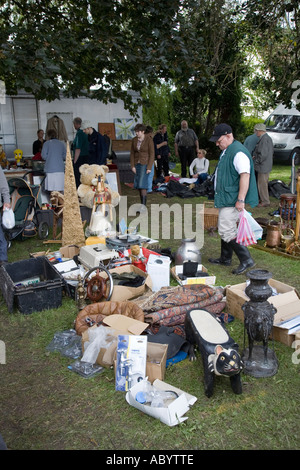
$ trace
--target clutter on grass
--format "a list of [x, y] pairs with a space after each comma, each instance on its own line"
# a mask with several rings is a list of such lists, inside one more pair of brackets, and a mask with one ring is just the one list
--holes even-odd
[[[234, 394], [242, 393], [241, 374], [248, 371], [256, 357], [251, 353], [258, 349], [254, 342], [263, 341], [264, 365], [269, 364], [268, 343], [270, 335], [289, 345], [300, 330], [300, 299], [294, 289], [268, 277], [263, 300], [252, 299], [253, 277], [248, 283], [224, 287], [215, 285], [217, 279], [201, 263], [201, 253], [194, 239], [184, 239], [175, 256], [168, 249], [162, 250], [157, 241], [138, 234], [136, 228], [130, 230], [122, 218], [117, 232], [112, 230], [111, 209], [119, 198], [118, 193], [114, 194], [105, 183], [106, 167], [95, 168], [87, 175], [89, 168], [82, 168], [82, 183], [78, 190], [84, 203], [93, 210], [88, 229], [84, 234], [78, 203], [71, 207], [77, 192], [68, 149], [65, 182], [65, 193], [57, 202], [57, 215], [64, 215], [62, 229], [62, 246], [59, 251], [32, 253], [30, 258], [16, 263], [6, 263], [0, 267], [0, 287], [10, 313], [16, 308], [23, 314], [61, 307], [63, 294], [76, 301], [78, 312], [71, 329], [57, 332], [46, 348], [47, 353], [57, 353], [68, 360], [67, 368], [81, 378], [101, 380], [109, 369], [114, 369], [116, 393], [124, 393], [128, 404], [170, 426], [176, 425], [187, 419], [185, 415], [196, 401], [197, 397], [164, 382], [168, 369], [185, 360], [194, 359], [200, 353], [203, 365], [204, 390], [207, 397], [213, 396], [215, 380], [228, 381]], [[241, 358], [238, 344], [229, 334], [224, 324], [233, 321], [235, 317], [244, 319], [249, 341], [249, 355]], [[244, 244], [254, 243], [263, 236], [263, 228], [248, 213], [244, 215], [244, 227], [247, 220], [248, 239]], [[259, 302], [263, 303], [263, 311], [271, 313], [265, 329], [261, 331]], [[288, 245], [287, 234], [283, 241], [281, 232], [280, 244]], [[218, 213], [212, 212], [213, 223], [217, 222]], [[177, 285], [171, 285], [171, 274]]]

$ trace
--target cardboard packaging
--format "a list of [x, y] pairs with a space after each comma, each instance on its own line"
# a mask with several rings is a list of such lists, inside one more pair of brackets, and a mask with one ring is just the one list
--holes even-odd
[[[148, 377], [148, 381], [152, 383], [157, 379], [164, 380], [165, 376], [167, 356], [168, 344], [154, 343], [148, 341], [147, 344], [146, 372], [146, 377]], [[116, 373], [116, 351], [114, 357], [114, 367]]]
[[[183, 265], [177, 265], [171, 268], [171, 273], [172, 275], [181, 286], [187, 285], [198, 284], [215, 285], [216, 280], [216, 276], [212, 275], [211, 275], [204, 277], [189, 277], [184, 280], [180, 279], [181, 278], [177, 275], [183, 273]], [[202, 271], [208, 274], [208, 270], [202, 264], [198, 264], [197, 272], [198, 271]]]
[[157, 292], [163, 287], [170, 285], [170, 263], [171, 261], [169, 257], [152, 254], [150, 254], [147, 264], [146, 268], [147, 272], [151, 278], [152, 282], [152, 288], [153, 292]]
[[[107, 330], [107, 334], [111, 337], [111, 343], [106, 347], [100, 348], [96, 363], [104, 367], [108, 368], [113, 366], [117, 347], [117, 343], [118, 335], [125, 334], [130, 334], [141, 335], [143, 332], [149, 325], [124, 315], [109, 315], [104, 321]], [[83, 352], [86, 350], [87, 344], [89, 341], [89, 328], [83, 332], [82, 337], [82, 348]], [[92, 326], [91, 328], [97, 328], [97, 326]]]
[[185, 413], [187, 413], [192, 405], [196, 402], [197, 398], [183, 391], [157, 379], [152, 383], [157, 389], [167, 391], [173, 390], [180, 396], [165, 407], [152, 407], [146, 404], [139, 403], [135, 398], [137, 393], [143, 390], [144, 385], [143, 380], [139, 382], [126, 393], [126, 400], [130, 405], [151, 416], [159, 420], [170, 427], [177, 425], [188, 419], [188, 417], [184, 417]]
[[[151, 278], [148, 274], [136, 267], [128, 264], [112, 269], [109, 271], [111, 274], [115, 273], [120, 274], [125, 272], [129, 273], [133, 272], [145, 278], [145, 282], [141, 285], [137, 287], [115, 285], [113, 289], [112, 295], [109, 301], [123, 301], [130, 300], [145, 294], [148, 290], [152, 290], [152, 282]], [[99, 274], [106, 279], [108, 275], [104, 272], [100, 272]]]
[[73, 257], [78, 255], [80, 251], [80, 247], [76, 245], [66, 245], [68, 246], [61, 247], [59, 250], [62, 256], [62, 258], [67, 258], [72, 259]]
[[115, 385], [115, 389], [118, 391], [127, 391], [137, 383], [146, 378], [146, 367], [147, 345], [147, 337], [140, 335], [118, 335], [118, 340], [116, 360]]
[[[300, 316], [300, 300], [299, 295], [293, 287], [276, 280], [270, 279], [268, 284], [272, 287], [279, 293], [276, 295], [269, 297], [268, 301], [273, 304], [277, 311], [274, 317], [272, 336], [275, 340], [287, 345], [291, 346], [296, 336], [288, 333], [288, 329], [284, 327], [283, 322]], [[226, 306], [228, 313], [243, 321], [244, 321], [244, 314], [242, 308], [242, 306], [245, 302], [250, 300], [245, 293], [246, 283], [243, 283], [226, 287]]]
[[63, 278], [68, 279], [77, 280], [79, 274], [82, 275], [82, 273], [80, 267], [76, 264], [74, 260], [70, 260], [64, 261], [57, 263], [53, 265], [56, 270], [61, 274]]

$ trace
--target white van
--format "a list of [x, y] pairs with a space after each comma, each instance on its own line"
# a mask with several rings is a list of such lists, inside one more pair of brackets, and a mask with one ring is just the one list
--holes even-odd
[[300, 112], [294, 107], [290, 109], [280, 104], [270, 115], [266, 120], [265, 123], [268, 135], [272, 138], [274, 147], [274, 160], [285, 162], [291, 164], [293, 156], [296, 152], [296, 156], [294, 161], [295, 165], [300, 165]]

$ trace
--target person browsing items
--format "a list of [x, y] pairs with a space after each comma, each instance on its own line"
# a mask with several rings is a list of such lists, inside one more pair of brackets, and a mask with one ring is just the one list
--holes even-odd
[[33, 146], [32, 151], [33, 155], [37, 155], [36, 154], [41, 152], [42, 150], [43, 145], [45, 142], [43, 129], [38, 129], [37, 134], [38, 139], [37, 140], [33, 142]]
[[181, 129], [176, 133], [174, 146], [175, 150], [175, 155], [180, 158], [181, 166], [181, 177], [186, 179], [187, 171], [187, 165], [189, 168], [191, 164], [195, 157], [196, 153], [199, 149], [199, 144], [198, 139], [194, 131], [188, 128], [188, 124], [185, 120], [181, 122]]
[[44, 144], [42, 150], [42, 157], [45, 161], [44, 172], [46, 173], [45, 184], [45, 190], [50, 192], [55, 191], [64, 192], [64, 173], [65, 169], [66, 149], [66, 145], [61, 141], [57, 139], [57, 132], [53, 129], [49, 129], [47, 132], [47, 140]]
[[164, 175], [165, 177], [169, 175], [169, 165], [170, 149], [168, 143], [167, 127], [165, 124], [161, 124], [158, 129], [158, 130], [153, 139], [155, 147], [155, 157], [157, 161], [157, 177]]
[[255, 133], [259, 140], [258, 141], [253, 152], [254, 168], [257, 175], [257, 184], [259, 196], [260, 200], [259, 207], [266, 207], [270, 206], [269, 192], [268, 187], [269, 175], [272, 169], [273, 163], [273, 142], [270, 136], [266, 132], [266, 127], [264, 123], [259, 123], [254, 126]]
[[79, 167], [84, 164], [88, 163], [89, 153], [89, 143], [87, 134], [81, 129], [82, 121], [81, 117], [76, 117], [73, 121], [73, 125], [76, 131], [76, 135], [73, 142], [73, 150], [74, 154], [73, 159], [75, 180], [77, 189], [80, 184], [80, 178]]
[[90, 121], [83, 121], [81, 127], [84, 133], [88, 136], [89, 148], [88, 164], [106, 165], [106, 162], [108, 154], [108, 146], [106, 140], [101, 133], [97, 132], [91, 125]]
[[[2, 209], [11, 209], [10, 197], [10, 193], [7, 181], [5, 175], [1, 166], [0, 167], [0, 208], [2, 205]], [[4, 234], [2, 227], [2, 210], [0, 213], [0, 267], [4, 263], [8, 261], [7, 250], [7, 241]]]
[[149, 134], [145, 134], [146, 128], [145, 124], [137, 124], [134, 128], [136, 135], [132, 140], [131, 146], [130, 159], [131, 168], [134, 174], [134, 188], [138, 189], [140, 194], [140, 198], [142, 206], [142, 210], [144, 210], [147, 202], [148, 176], [151, 172], [154, 161], [154, 148], [152, 136]]
[[255, 261], [253, 260], [247, 247], [241, 245], [236, 242], [237, 232], [237, 228], [239, 220], [239, 212], [243, 211], [247, 202], [252, 208], [258, 205], [258, 195], [253, 162], [249, 151], [238, 141], [234, 139], [232, 128], [227, 123], [223, 123], [216, 126], [210, 141], [214, 142], [220, 148], [221, 154], [215, 172], [215, 190], [214, 203], [215, 207], [219, 209], [218, 224], [218, 232], [221, 238], [221, 254], [219, 258], [209, 258], [210, 263], [227, 266], [231, 265], [233, 251], [237, 256], [240, 263], [238, 267], [232, 271], [235, 274], [239, 275], [255, 265]]

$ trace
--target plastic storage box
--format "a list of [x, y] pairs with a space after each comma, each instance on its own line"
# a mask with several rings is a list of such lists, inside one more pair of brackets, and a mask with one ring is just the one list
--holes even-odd
[[0, 287], [10, 313], [16, 308], [23, 314], [29, 314], [36, 311], [41, 311], [46, 309], [57, 308], [62, 305], [62, 293], [64, 281], [61, 275], [55, 270], [53, 266], [46, 257], [43, 256], [6, 264], [1, 266], [0, 271]]

